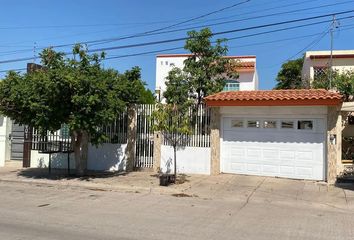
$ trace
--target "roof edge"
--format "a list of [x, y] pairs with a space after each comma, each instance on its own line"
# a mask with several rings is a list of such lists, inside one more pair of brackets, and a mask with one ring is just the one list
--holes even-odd
[[[157, 53], [156, 58], [160, 58], [175, 57], [188, 57], [193, 55], [191, 54], [158, 54]], [[248, 55], [236, 56], [232, 55], [234, 56], [225, 56], [226, 58], [237, 59], [252, 58], [256, 59], [256, 56], [254, 55]]]

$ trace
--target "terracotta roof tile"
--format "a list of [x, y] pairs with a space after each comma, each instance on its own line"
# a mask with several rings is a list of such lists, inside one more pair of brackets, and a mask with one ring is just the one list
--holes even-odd
[[238, 64], [237, 62], [237, 67], [235, 68], [239, 69], [237, 68], [242, 68], [253, 69], [255, 66], [255, 62], [239, 62]]
[[[235, 106], [242, 105], [257, 105], [257, 103], [260, 105], [265, 105], [265, 103], [269, 103], [271, 105], [286, 105], [291, 102], [290, 106], [291, 105], [300, 105], [306, 101], [307, 105], [312, 105], [309, 103], [313, 103], [313, 105], [335, 105], [335, 102], [341, 102], [342, 96], [338, 93], [329, 91], [322, 89], [303, 89], [299, 90], [269, 90], [247, 91], [236, 91], [220, 92], [209, 96], [205, 98], [206, 102], [210, 105], [216, 105], [212, 102], [219, 102], [218, 106], [222, 106], [222, 103], [227, 103], [224, 105], [231, 105]], [[322, 101], [327, 99], [326, 103], [331, 101], [327, 101], [332, 100], [333, 104], [323, 104], [326, 102]]]

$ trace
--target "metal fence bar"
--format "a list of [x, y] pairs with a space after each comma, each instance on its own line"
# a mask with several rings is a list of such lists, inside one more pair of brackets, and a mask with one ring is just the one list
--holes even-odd
[[[188, 137], [188, 141], [186, 141], [186, 146], [191, 147], [210, 147], [210, 109], [208, 108], [204, 105], [200, 105], [196, 108], [191, 107], [188, 111], [189, 116], [190, 115], [192, 122], [192, 134]], [[163, 143], [164, 145], [168, 145], [170, 144], [165, 138]]]

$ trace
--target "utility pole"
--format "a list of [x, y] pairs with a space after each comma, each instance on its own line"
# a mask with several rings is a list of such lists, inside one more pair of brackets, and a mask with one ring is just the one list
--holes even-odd
[[33, 62], [35, 65], [36, 61], [36, 47], [37, 43], [35, 42], [34, 41], [33, 54]]
[[334, 31], [339, 25], [336, 19], [336, 17], [337, 16], [333, 15], [332, 21], [330, 29], [330, 54], [329, 71], [329, 89], [332, 89], [333, 71], [333, 37], [333, 33]]

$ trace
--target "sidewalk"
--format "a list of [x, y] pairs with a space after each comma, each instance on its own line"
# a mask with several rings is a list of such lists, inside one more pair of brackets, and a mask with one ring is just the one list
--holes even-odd
[[189, 179], [193, 177], [193, 183], [207, 176], [188, 176], [186, 182], [182, 184], [171, 185], [167, 187], [159, 186], [159, 178], [152, 172], [141, 172], [119, 173], [91, 173], [87, 176], [79, 178], [75, 176], [69, 176], [66, 170], [56, 169], [52, 169], [52, 171], [49, 175], [48, 169], [30, 168], [24, 168], [18, 163], [14, 161], [6, 163], [5, 167], [0, 168], [0, 181], [7, 182], [15, 182], [33, 184], [42, 184], [73, 187], [82, 187], [95, 190], [110, 191], [144, 192], [145, 193], [150, 192], [165, 194], [181, 193], [186, 189], [190, 188]]
[[21, 166], [14, 164], [7, 164], [5, 168], [0, 168], [0, 182], [13, 182], [31, 184], [39, 184], [54, 185], [58, 187], [77, 187], [97, 191], [118, 191], [138, 193], [148, 193], [170, 195], [178, 197], [197, 197], [206, 200], [241, 201], [247, 203], [252, 200], [267, 203], [275, 202], [288, 205], [291, 204], [303, 204], [311, 206], [339, 208], [345, 210], [354, 210], [354, 186], [349, 184], [339, 187], [333, 186], [329, 186], [325, 183], [321, 182], [264, 177], [227, 174], [221, 174], [216, 176], [198, 175], [185, 175], [185, 182], [181, 184], [175, 184], [167, 187], [159, 186], [159, 179], [151, 172], [141, 172], [102, 174], [97, 174], [82, 178], [68, 177], [65, 170], [53, 170], [51, 175], [48, 173], [48, 169], [22, 169]]

